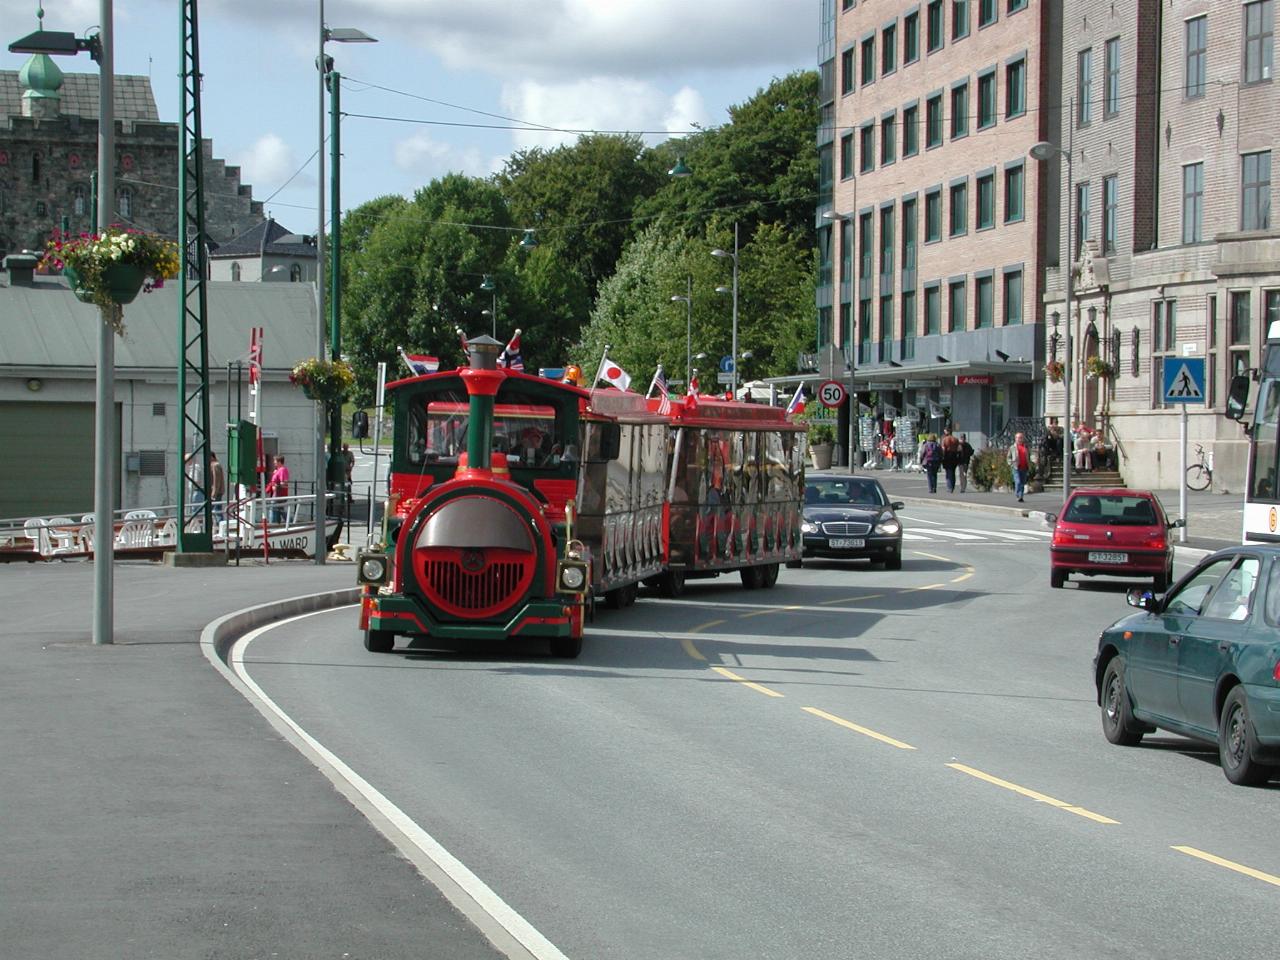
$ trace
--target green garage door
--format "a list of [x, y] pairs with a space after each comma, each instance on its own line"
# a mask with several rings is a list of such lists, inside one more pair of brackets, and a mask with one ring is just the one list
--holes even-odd
[[[94, 508], [94, 405], [84, 403], [24, 402], [0, 402], [0, 518], [17, 518], [38, 515], [68, 515], [77, 519]], [[117, 464], [119, 455], [119, 409], [117, 405], [115, 422]], [[113, 487], [113, 504], [119, 505], [119, 482], [117, 474]]]

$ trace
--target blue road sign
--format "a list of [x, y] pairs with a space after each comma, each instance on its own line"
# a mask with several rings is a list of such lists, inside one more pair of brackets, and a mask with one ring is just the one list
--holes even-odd
[[722, 373], [730, 374], [734, 372], [734, 361], [733, 357], [729, 355], [726, 355], [721, 358], [719, 365], [719, 371]]
[[1206, 403], [1205, 388], [1205, 360], [1201, 358], [1165, 357], [1163, 364], [1163, 396], [1166, 403], [1201, 404]]

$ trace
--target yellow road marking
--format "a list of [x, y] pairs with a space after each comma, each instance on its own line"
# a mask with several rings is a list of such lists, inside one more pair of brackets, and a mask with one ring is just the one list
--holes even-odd
[[971, 567], [967, 572], [951, 580], [950, 583], [958, 583], [970, 578], [975, 574]]
[[696, 647], [690, 639], [686, 638], [681, 638], [681, 644], [685, 651], [691, 658], [705, 662], [706, 658]]
[[1174, 850], [1276, 886], [1280, 886], [1280, 877], [1224, 859], [1189, 846], [1172, 846]]
[[723, 619], [716, 619], [699, 625], [694, 627], [690, 628], [689, 633], [698, 633], [705, 629], [725, 623], [727, 621]]
[[855, 603], [873, 599], [883, 598], [885, 594], [872, 594], [868, 595], [825, 601], [821, 601], [819, 605], [833, 605], [843, 603]]
[[739, 617], [743, 619], [747, 618], [803, 609], [803, 607], [794, 605], [785, 605], [787, 606], [772, 607], [758, 610], [753, 612], [740, 614]]
[[849, 721], [813, 707], [803, 707], [804, 711], [871, 738], [895, 747], [906, 750], [916, 750], [914, 746]]
[[948, 563], [958, 563], [950, 558], [932, 554], [917, 550], [913, 552], [920, 556]]
[[783, 697], [784, 695], [761, 685], [747, 680], [722, 667], [714, 666], [711, 669], [720, 674], [745, 686], [772, 697]]
[[1103, 824], [1118, 824], [1118, 821], [1054, 798], [1030, 789], [993, 776], [963, 764], [949, 762], [948, 767], [1039, 802], [1047, 804]]

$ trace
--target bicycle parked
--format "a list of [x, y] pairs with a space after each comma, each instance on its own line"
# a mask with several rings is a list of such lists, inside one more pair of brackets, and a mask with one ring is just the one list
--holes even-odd
[[1203, 491], [1208, 489], [1212, 483], [1213, 473], [1211, 461], [1211, 456], [1206, 453], [1202, 445], [1196, 443], [1196, 456], [1199, 460], [1191, 464], [1186, 471], [1185, 483], [1188, 489], [1194, 491]]

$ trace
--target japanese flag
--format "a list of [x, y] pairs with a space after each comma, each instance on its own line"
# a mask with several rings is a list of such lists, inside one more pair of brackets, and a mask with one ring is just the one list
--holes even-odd
[[611, 361], [606, 361], [601, 370], [600, 377], [608, 383], [623, 391], [627, 390], [632, 378], [618, 365]]

